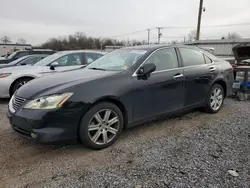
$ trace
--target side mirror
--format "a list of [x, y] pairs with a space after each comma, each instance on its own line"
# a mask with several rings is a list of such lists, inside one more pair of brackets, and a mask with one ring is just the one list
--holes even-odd
[[140, 77], [144, 77], [148, 78], [152, 72], [154, 72], [156, 69], [156, 65], [153, 63], [150, 63], [146, 64], [141, 67], [140, 68], [137, 72], [137, 75]]
[[55, 70], [55, 67], [59, 65], [59, 63], [57, 62], [53, 62], [50, 64], [50, 68], [51, 70]]

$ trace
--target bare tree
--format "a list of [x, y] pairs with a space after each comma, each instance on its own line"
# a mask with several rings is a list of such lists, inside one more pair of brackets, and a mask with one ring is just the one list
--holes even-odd
[[1, 37], [1, 41], [6, 44], [9, 43], [11, 43], [11, 41], [10, 37], [6, 36], [5, 35], [2, 39]]
[[188, 35], [188, 41], [192, 41], [196, 40], [196, 36], [197, 30], [193, 29], [195, 30], [190, 31], [190, 33]]
[[17, 41], [18, 44], [26, 44], [26, 40], [23, 38], [19, 38]]
[[228, 38], [230, 40], [241, 39], [241, 37], [238, 33], [234, 32], [230, 33], [229, 31], [227, 39]]

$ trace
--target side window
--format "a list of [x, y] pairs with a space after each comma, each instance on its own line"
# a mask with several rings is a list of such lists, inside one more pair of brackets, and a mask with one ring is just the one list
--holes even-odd
[[198, 51], [186, 48], [179, 48], [180, 54], [181, 54], [184, 65], [185, 66], [189, 66], [200, 65], [205, 64], [205, 61], [202, 53], [198, 52]]
[[82, 63], [82, 55], [80, 53], [76, 53], [74, 54], [69, 54], [62, 57], [56, 60], [55, 62], [58, 62], [59, 65], [57, 66], [68, 66], [81, 65]]
[[21, 64], [32, 65], [36, 63], [36, 57], [33, 57], [26, 59], [20, 62], [19, 64]]
[[178, 66], [178, 62], [176, 52], [174, 48], [167, 48], [169, 49], [165, 49], [159, 50], [154, 53], [149, 57], [145, 63], [155, 63], [156, 65], [156, 71], [158, 71], [170, 69], [177, 68]]
[[29, 52], [22, 52], [18, 53], [15, 57], [15, 59], [17, 59], [21, 57], [29, 55]]
[[101, 54], [93, 53], [86, 53], [86, 58], [87, 64], [91, 63], [104, 55]]
[[208, 64], [212, 63], [212, 60], [208, 57], [205, 55], [204, 54], [206, 64]]

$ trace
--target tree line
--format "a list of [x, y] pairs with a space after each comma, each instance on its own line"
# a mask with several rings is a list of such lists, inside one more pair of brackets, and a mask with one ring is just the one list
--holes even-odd
[[84, 34], [85, 33], [80, 32], [76, 32], [75, 34], [67, 36], [68, 37], [59, 37], [55, 38], [55, 37], [50, 39], [41, 45], [42, 48], [46, 48], [60, 51], [63, 50], [69, 50], [90, 49], [97, 49], [101, 50], [105, 49], [106, 46], [131, 46], [147, 44], [147, 42], [146, 41], [142, 41], [132, 40], [133, 41], [127, 40], [122, 40], [122, 41], [114, 39], [89, 37]]

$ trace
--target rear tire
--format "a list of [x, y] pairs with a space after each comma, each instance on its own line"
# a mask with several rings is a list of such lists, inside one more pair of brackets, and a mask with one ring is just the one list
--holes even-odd
[[221, 108], [223, 104], [224, 100], [224, 90], [222, 86], [218, 84], [213, 84], [209, 92], [206, 100], [206, 104], [205, 105], [204, 110], [209, 113], [217, 113]]
[[10, 92], [10, 96], [12, 96], [15, 92], [17, 90], [22, 86], [31, 80], [33, 79], [31, 78], [23, 78], [16, 80], [12, 86]]
[[112, 103], [108, 102], [100, 102], [102, 103], [98, 103], [91, 108], [84, 116], [81, 121], [79, 129], [78, 136], [82, 144], [86, 146], [87, 147], [94, 149], [103, 149], [108, 147], [114, 143], [117, 139], [121, 132], [123, 128], [124, 121], [122, 112], [121, 111], [117, 106]]

